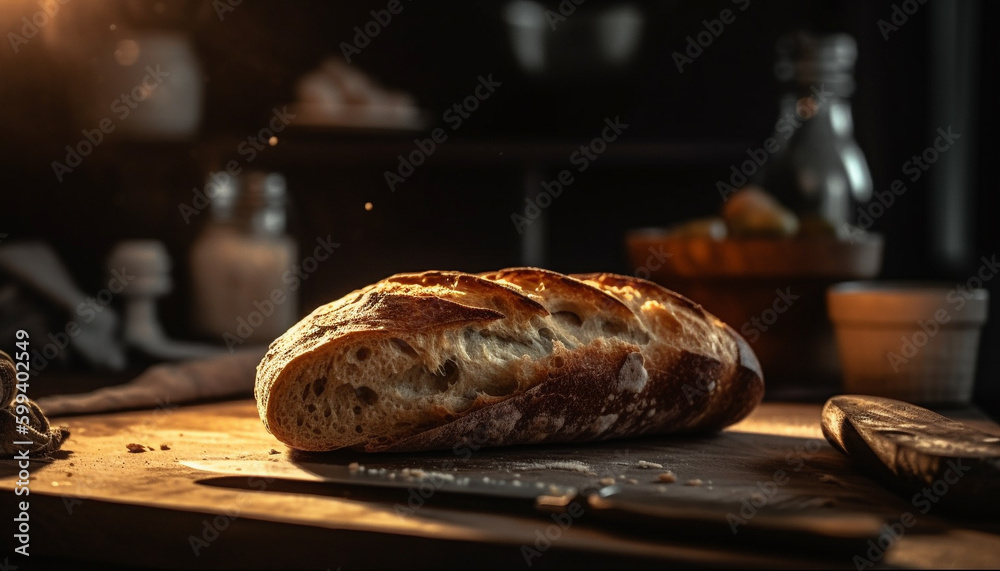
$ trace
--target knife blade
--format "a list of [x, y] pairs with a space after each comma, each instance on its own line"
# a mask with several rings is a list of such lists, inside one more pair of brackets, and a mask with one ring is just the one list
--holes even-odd
[[233, 476], [275, 478], [298, 481], [371, 486], [400, 489], [418, 488], [431, 485], [432, 490], [458, 494], [537, 501], [539, 497], [554, 498], [571, 498], [578, 494], [577, 487], [538, 481], [533, 482], [499, 476], [471, 476], [460, 473], [418, 469], [391, 470], [383, 468], [368, 468], [364, 466], [301, 462], [297, 463], [242, 460], [213, 460], [195, 461], [181, 460], [180, 464], [202, 471]]
[[602, 486], [584, 485], [579, 487], [549, 483], [545, 481], [483, 476], [471, 477], [460, 471], [451, 473], [426, 470], [370, 468], [325, 463], [215, 460], [196, 461], [182, 460], [181, 464], [198, 470], [226, 476], [261, 477], [298, 481], [398, 489], [413, 489], [428, 485], [441, 492], [486, 498], [524, 500], [538, 512], [550, 514], [572, 513], [574, 519], [582, 517], [593, 523], [661, 537], [664, 532], [670, 532], [670, 536], [698, 542], [724, 542], [738, 544], [751, 549], [762, 549], [779, 544], [786, 549], [790, 538], [809, 538], [810, 550], [820, 546], [829, 551], [854, 550], [879, 533], [884, 520], [869, 514], [860, 514], [821, 509], [791, 513], [765, 508], [737, 536], [727, 518], [733, 506], [713, 501], [672, 498], [666, 499], [624, 490], [617, 484]]

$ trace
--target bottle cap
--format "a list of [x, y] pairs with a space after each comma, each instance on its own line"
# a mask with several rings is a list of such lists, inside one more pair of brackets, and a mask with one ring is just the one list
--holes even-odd
[[792, 87], [798, 91], [808, 92], [814, 87], [833, 91], [836, 95], [847, 96], [853, 92], [855, 86], [853, 72], [858, 53], [856, 41], [852, 36], [842, 33], [819, 36], [804, 32], [796, 32], [784, 36], [778, 40], [776, 47], [777, 57], [775, 65], [775, 75], [779, 81]]

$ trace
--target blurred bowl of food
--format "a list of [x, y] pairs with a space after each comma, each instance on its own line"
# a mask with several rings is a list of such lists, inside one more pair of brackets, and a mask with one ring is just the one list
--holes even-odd
[[883, 253], [883, 238], [877, 234], [859, 231], [843, 232], [792, 214], [790, 219], [778, 208], [770, 213], [738, 208], [745, 198], [758, 199], [752, 193], [731, 205], [727, 202], [723, 217], [696, 220], [671, 228], [646, 228], [634, 230], [625, 235], [628, 256], [635, 275], [656, 282], [695, 300], [742, 335], [752, 346], [763, 366], [769, 398], [818, 399], [838, 392], [841, 372], [833, 328], [827, 316], [826, 289], [842, 281], [871, 279], [880, 273]]

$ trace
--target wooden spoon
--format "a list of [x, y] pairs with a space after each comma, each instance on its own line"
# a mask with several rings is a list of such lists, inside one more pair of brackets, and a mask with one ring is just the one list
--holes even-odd
[[1000, 437], [970, 428], [961, 423], [909, 403], [881, 397], [846, 395], [830, 398], [822, 410], [822, 427], [824, 435], [832, 445], [881, 478], [891, 490], [912, 494], [912, 503], [924, 513], [937, 504], [953, 509], [984, 515], [1000, 505]]

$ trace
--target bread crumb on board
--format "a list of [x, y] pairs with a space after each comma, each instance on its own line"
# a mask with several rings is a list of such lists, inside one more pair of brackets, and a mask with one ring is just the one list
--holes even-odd
[[693, 479], [687, 480], [684, 484], [684, 485], [689, 486], [701, 486], [705, 484], [701, 479]]
[[661, 464], [647, 461], [643, 460], [639, 460], [636, 465], [640, 468], [650, 469], [651, 468], [662, 469], [665, 467]]
[[664, 483], [672, 483], [676, 482], [676, 475], [672, 471], [668, 470], [658, 475], [658, 481]]
[[170, 449], [169, 445], [164, 443], [165, 444], [160, 444], [159, 449], [165, 451]]
[[271, 455], [275, 455], [280, 453], [279, 451], [273, 448], [272, 447], [269, 451], [270, 456]]
[[125, 446], [130, 453], [143, 453], [146, 451], [146, 447], [144, 445], [136, 443], [129, 443]]
[[525, 463], [519, 463], [512, 468], [521, 471], [546, 470], [563, 470], [580, 472], [589, 476], [596, 476], [596, 474], [591, 466], [583, 462], [571, 460], [559, 460], [555, 461], [540, 461]]
[[615, 483], [615, 479], [611, 477], [604, 477], [599, 480], [599, 484], [603, 486], [609, 486], [614, 484]]

